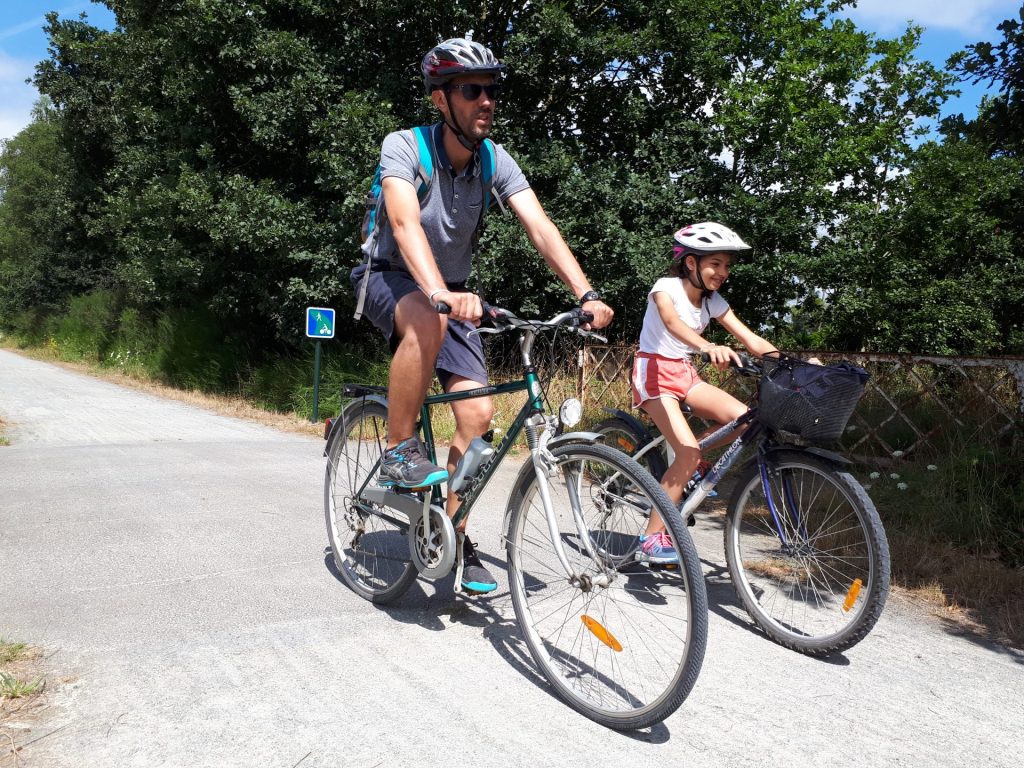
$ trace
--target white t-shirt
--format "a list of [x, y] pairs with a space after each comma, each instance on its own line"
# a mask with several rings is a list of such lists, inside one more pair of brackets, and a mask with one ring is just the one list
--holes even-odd
[[700, 351], [686, 344], [670, 333], [662, 320], [654, 299], [656, 293], [663, 292], [668, 294], [679, 317], [686, 325], [701, 335], [709, 324], [712, 317], [719, 318], [729, 310], [729, 306], [725, 299], [717, 292], [713, 292], [706, 300], [701, 300], [701, 307], [695, 307], [687, 296], [681, 279], [677, 277], [663, 277], [655, 283], [648, 295], [647, 306], [639, 342], [639, 351], [674, 359], [686, 358]]

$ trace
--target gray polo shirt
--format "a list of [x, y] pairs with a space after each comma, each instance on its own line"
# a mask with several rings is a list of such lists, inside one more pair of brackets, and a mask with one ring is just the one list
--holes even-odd
[[[436, 162], [427, 196], [421, 203], [421, 224], [442, 276], [450, 284], [466, 282], [472, 266], [472, 242], [483, 202], [483, 193], [479, 156], [475, 157], [460, 176], [456, 176], [444, 149], [440, 123], [432, 125], [431, 134]], [[416, 139], [411, 130], [390, 133], [384, 140], [381, 152], [381, 178], [396, 177], [404, 179], [415, 185], [420, 162]], [[495, 173], [492, 185], [491, 204], [498, 196], [503, 204], [510, 196], [530, 186], [515, 160], [499, 144], [495, 144]], [[375, 236], [362, 245], [364, 255], [379, 259], [386, 259], [397, 268], [405, 268], [389, 222], [385, 221]]]

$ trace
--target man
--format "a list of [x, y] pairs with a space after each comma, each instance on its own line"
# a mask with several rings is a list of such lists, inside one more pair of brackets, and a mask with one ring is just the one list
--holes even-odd
[[[472, 265], [473, 245], [484, 199], [480, 146], [491, 130], [499, 86], [496, 80], [505, 68], [485, 46], [459, 37], [439, 44], [426, 54], [421, 65], [426, 89], [442, 120], [428, 130], [434, 166], [429, 191], [421, 202], [416, 186], [420, 162], [417, 138], [409, 131], [391, 133], [383, 142], [381, 156], [381, 184], [385, 215], [363, 249], [369, 263], [354, 268], [350, 279], [358, 291], [365, 274], [365, 313], [387, 338], [394, 352], [389, 378], [388, 448], [382, 460], [380, 484], [410, 488], [446, 482], [472, 438], [488, 430], [494, 409], [490, 398], [478, 398], [452, 403], [457, 428], [449, 450], [447, 470], [429, 462], [415, 433], [415, 423], [435, 370], [445, 392], [463, 391], [488, 384], [480, 335], [469, 335], [482, 317], [481, 299], [464, 288]], [[544, 260], [594, 317], [593, 327], [602, 328], [610, 323], [614, 312], [600, 300], [554, 224], [550, 221], [516, 162], [501, 146], [493, 145], [495, 163], [490, 197], [512, 208]], [[496, 584], [467, 537], [464, 542], [462, 587], [480, 593], [494, 591]], [[447, 514], [454, 515], [459, 501], [449, 492]], [[452, 308], [449, 316], [439, 315], [434, 305], [442, 302]]]

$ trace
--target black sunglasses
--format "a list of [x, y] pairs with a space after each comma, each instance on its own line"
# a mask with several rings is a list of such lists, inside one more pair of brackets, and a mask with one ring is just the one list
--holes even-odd
[[447, 91], [459, 90], [463, 98], [468, 101], [475, 101], [480, 97], [481, 93], [485, 93], [489, 100], [495, 101], [500, 91], [500, 86], [497, 84], [491, 84], [483, 85], [475, 83], [464, 83], [455, 85], [451, 84], [447, 86]]

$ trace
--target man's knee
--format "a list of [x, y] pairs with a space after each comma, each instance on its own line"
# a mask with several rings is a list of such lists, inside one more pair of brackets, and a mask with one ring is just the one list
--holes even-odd
[[407, 295], [400, 303], [395, 314], [394, 332], [397, 339], [397, 346], [413, 346], [426, 352], [433, 351], [435, 357], [440, 348], [447, 330], [447, 324], [444, 318], [436, 313], [425, 301], [417, 301]]

